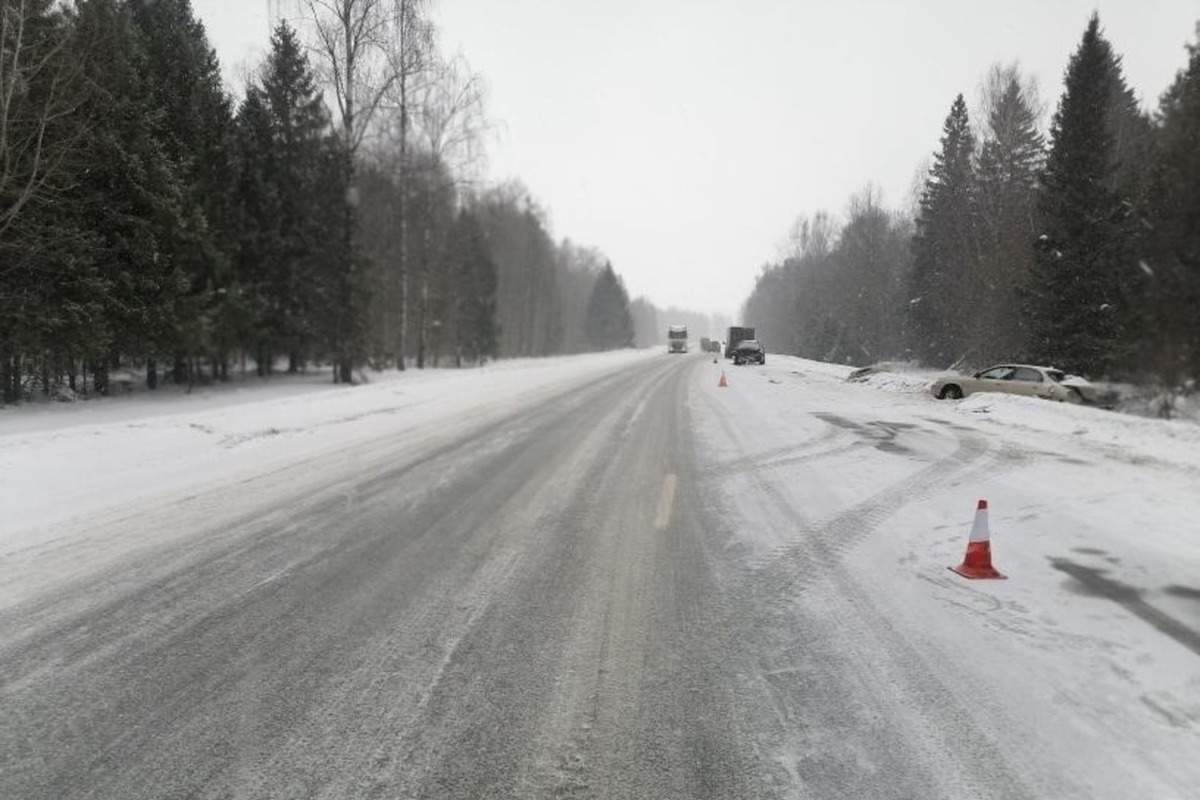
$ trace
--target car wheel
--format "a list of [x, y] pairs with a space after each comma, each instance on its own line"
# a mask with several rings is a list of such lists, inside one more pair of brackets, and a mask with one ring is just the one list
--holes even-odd
[[961, 388], [954, 384], [949, 384], [943, 388], [939, 395], [939, 399], [948, 399], [955, 400], [962, 399], [963, 395]]
[[1073, 404], [1083, 404], [1083, 399], [1082, 395], [1076, 388], [1069, 388], [1064, 401]]

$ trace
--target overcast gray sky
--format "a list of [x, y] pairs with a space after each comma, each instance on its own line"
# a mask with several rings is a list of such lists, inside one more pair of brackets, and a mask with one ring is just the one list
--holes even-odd
[[[775, 257], [792, 219], [824, 208], [840, 213], [852, 193], [873, 181], [891, 206], [906, 205], [916, 172], [938, 145], [941, 125], [957, 92], [974, 101], [981, 76], [993, 62], [1017, 60], [1037, 78], [1051, 112], [1061, 92], [1062, 73], [1093, 9], [1124, 62], [1127, 80], [1151, 108], [1186, 59], [1184, 44], [1193, 40], [1200, 4], [1193, 0], [919, 0], [893, 3], [882, 0], [725, 0], [441, 0], [434, 5], [444, 53], [461, 52], [488, 81], [491, 114], [500, 124], [488, 151], [492, 179], [520, 178], [548, 211], [555, 236], [598, 247], [609, 256], [633, 295], [645, 294], [658, 304], [736, 314], [762, 264]], [[268, 0], [192, 0], [231, 83], [264, 54], [268, 38]]]

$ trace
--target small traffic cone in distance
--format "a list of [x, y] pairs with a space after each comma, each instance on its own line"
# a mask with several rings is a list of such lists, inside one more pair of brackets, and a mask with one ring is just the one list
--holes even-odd
[[1002, 579], [1007, 578], [992, 566], [990, 548], [990, 537], [988, 521], [988, 501], [980, 499], [978, 503], [976, 514], [971, 529], [963, 564], [948, 568], [966, 578], [973, 579]]
[[722, 371], [718, 384], [718, 388], [724, 388], [728, 387], [728, 383], [724, 371]]

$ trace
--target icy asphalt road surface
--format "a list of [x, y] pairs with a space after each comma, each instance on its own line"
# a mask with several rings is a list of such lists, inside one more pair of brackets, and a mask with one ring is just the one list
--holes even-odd
[[[824, 386], [794, 424], [751, 413], [773, 387], [761, 371], [728, 369], [734, 386], [716, 391], [714, 365], [694, 356], [645, 360], [622, 372], [605, 374], [484, 425], [464, 420], [423, 439], [388, 437], [219, 489], [153, 504], [110, 524], [172, 532], [166, 545], [136, 551], [123, 561], [41, 582], [0, 614], [0, 798], [64, 798], [994, 798], [1103, 796], [1062, 761], [1030, 758], [1029, 730], [988, 723], [969, 687], [988, 684], [988, 657], [949, 664], [904, 629], [862, 571], [845, 566], [899, 509], [1004, 467], [1006, 448], [969, 427], [912, 418], [893, 423], [836, 402], [838, 387]], [[1112, 796], [1168, 784], [1139, 784], [1137, 768], [1108, 786]], [[957, 590], [939, 565], [930, 585], [944, 594]], [[44, 554], [4, 569], [37, 568], [39, 558], [71, 559], [69, 552]], [[799, 485], [787, 478], [797, 466], [823, 479]], [[1091, 760], [1119, 758], [1100, 741]]]

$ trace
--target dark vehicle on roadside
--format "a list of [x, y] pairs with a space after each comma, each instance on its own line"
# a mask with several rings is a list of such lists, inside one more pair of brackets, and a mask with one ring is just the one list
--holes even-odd
[[748, 339], [739, 343], [734, 350], [733, 357], [733, 364], [738, 365], [756, 363], [761, 365], [765, 363], [765, 349], [760, 342], [754, 339]]
[[743, 341], [755, 339], [755, 329], [752, 327], [741, 327], [736, 326], [728, 328], [728, 337], [726, 341], [725, 358], [733, 358], [734, 352], [739, 344]]

